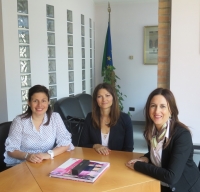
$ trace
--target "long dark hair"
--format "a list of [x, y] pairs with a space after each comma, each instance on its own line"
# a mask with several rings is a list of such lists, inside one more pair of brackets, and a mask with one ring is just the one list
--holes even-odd
[[164, 148], [166, 148], [170, 142], [171, 139], [175, 131], [175, 127], [178, 125], [183, 127], [189, 130], [189, 128], [185, 125], [179, 121], [178, 116], [179, 112], [176, 103], [175, 98], [172, 92], [168, 89], [160, 88], [158, 88], [151, 92], [147, 100], [144, 110], [146, 121], [144, 136], [149, 145], [152, 137], [153, 122], [150, 117], [149, 111], [150, 107], [150, 103], [153, 97], [157, 95], [162, 95], [166, 100], [168, 104], [168, 106], [171, 112], [170, 128], [169, 133], [169, 138], [165, 144]]
[[113, 101], [110, 112], [109, 116], [110, 118], [110, 123], [107, 125], [110, 127], [115, 126], [119, 118], [120, 114], [120, 112], [118, 100], [115, 89], [114, 90], [113, 86], [107, 83], [102, 83], [98, 85], [97, 85], [93, 93], [92, 102], [92, 116], [93, 126], [97, 128], [100, 128], [100, 116], [101, 118], [100, 108], [97, 102], [97, 98], [98, 92], [100, 89], [104, 89], [108, 91], [112, 96], [113, 97]]
[[[33, 94], [38, 93], [44, 93], [47, 97], [49, 102], [50, 97], [49, 94], [49, 90], [44, 86], [40, 85], [36, 85], [34, 86], [29, 89], [28, 95], [28, 99], [29, 103], [31, 100], [31, 96], [32, 98]], [[27, 119], [25, 118], [30, 118], [32, 115], [32, 111], [29, 105], [28, 108], [25, 113], [21, 114], [21, 117]], [[46, 123], [43, 125], [49, 125], [50, 120], [52, 112], [52, 110], [49, 104], [47, 111], [46, 112], [48, 119]]]

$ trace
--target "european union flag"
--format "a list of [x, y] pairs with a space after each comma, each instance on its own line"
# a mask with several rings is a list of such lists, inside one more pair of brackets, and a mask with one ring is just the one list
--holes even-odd
[[106, 37], [104, 48], [104, 51], [102, 63], [102, 74], [103, 76], [103, 72], [107, 66], [113, 66], [112, 55], [112, 50], [111, 39], [110, 28], [110, 24], [108, 21], [108, 25]]

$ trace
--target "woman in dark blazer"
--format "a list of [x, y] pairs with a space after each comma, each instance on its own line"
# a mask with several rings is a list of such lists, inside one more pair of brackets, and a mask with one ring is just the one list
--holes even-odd
[[147, 100], [145, 108], [146, 124], [145, 128], [144, 135], [149, 147], [149, 152], [143, 156], [138, 159], [134, 159], [129, 161], [126, 165], [130, 168], [155, 178], [161, 181], [161, 192], [168, 192], [172, 191], [181, 192], [196, 192], [200, 191], [200, 173], [196, 165], [193, 160], [193, 145], [190, 131], [187, 126], [180, 122], [178, 118], [178, 110], [174, 96], [170, 90], [161, 88], [157, 88], [150, 94]]
[[133, 151], [133, 129], [131, 120], [128, 114], [121, 112], [120, 111], [116, 94], [116, 92], [111, 85], [106, 83], [103, 83], [98, 85], [95, 89], [93, 94], [92, 105], [92, 113], [89, 113], [86, 118], [81, 136], [80, 142], [80, 146], [84, 147], [93, 148], [100, 154], [105, 155], [109, 154], [110, 150], [129, 151]]

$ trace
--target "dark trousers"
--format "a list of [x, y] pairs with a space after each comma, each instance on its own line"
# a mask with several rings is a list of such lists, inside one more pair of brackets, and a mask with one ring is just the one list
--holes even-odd
[[161, 192], [171, 192], [171, 189], [168, 187], [162, 186], [161, 184]]

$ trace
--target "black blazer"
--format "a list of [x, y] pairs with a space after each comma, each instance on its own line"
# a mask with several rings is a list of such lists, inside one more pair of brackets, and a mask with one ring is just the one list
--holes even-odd
[[[132, 152], [134, 148], [133, 147], [134, 142], [133, 141], [133, 128], [131, 120], [128, 114], [124, 113], [121, 112], [120, 117], [116, 125], [110, 128], [110, 131], [108, 144], [108, 148], [112, 150], [126, 151], [130, 151]], [[87, 117], [86, 117], [83, 129], [80, 140], [79, 146], [83, 147], [92, 148], [94, 144], [102, 144], [101, 137], [101, 132], [100, 128], [94, 128], [92, 124], [92, 114], [88, 113]]]
[[[175, 134], [173, 135], [169, 145], [162, 152], [162, 157], [161, 161], [162, 167], [158, 167], [150, 163], [138, 162], [135, 163], [134, 168], [135, 170], [155, 178], [168, 184], [172, 191], [181, 192], [196, 192], [200, 191], [200, 173], [196, 165], [193, 160], [193, 145], [191, 135], [189, 131], [183, 127], [177, 126], [175, 129]], [[150, 152], [144, 155], [150, 160]]]

